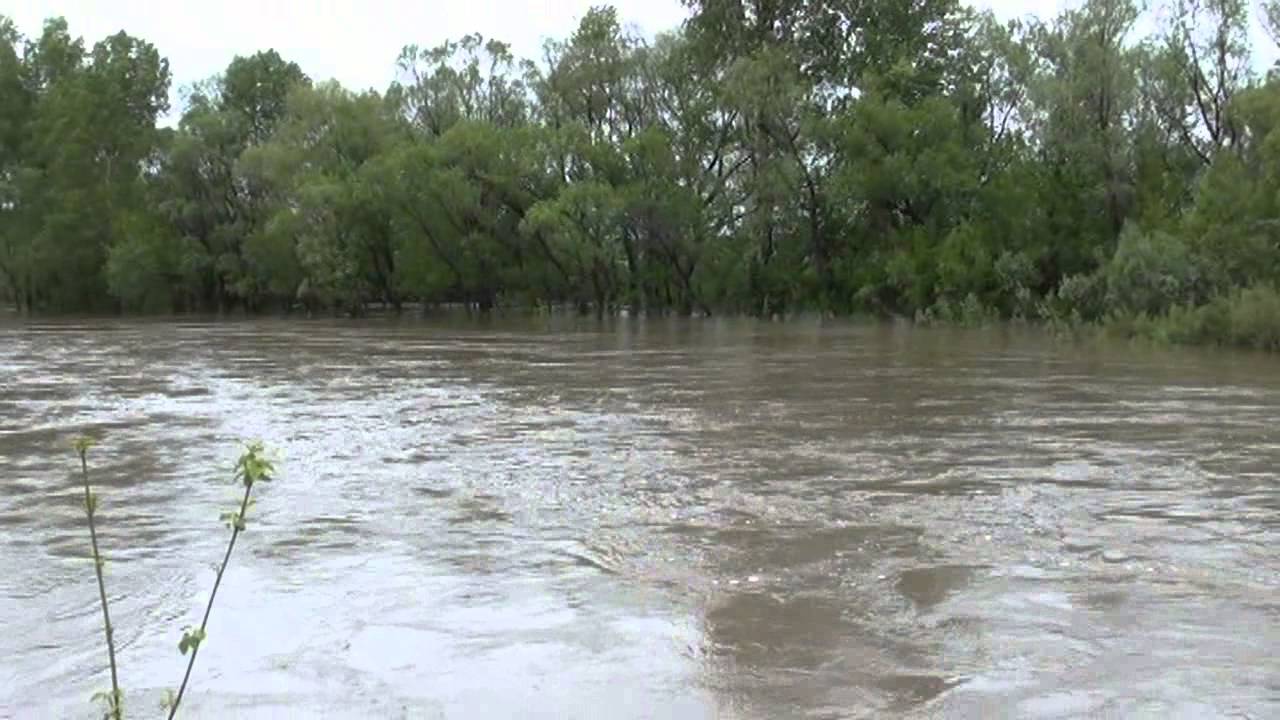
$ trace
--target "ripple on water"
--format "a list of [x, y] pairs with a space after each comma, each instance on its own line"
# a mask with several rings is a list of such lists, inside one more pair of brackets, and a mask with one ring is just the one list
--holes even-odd
[[0, 324], [0, 627], [1, 711], [76, 718], [104, 679], [84, 533], [68, 436], [85, 431], [104, 436], [92, 455], [127, 675], [132, 697], [146, 705], [173, 674], [175, 634], [197, 616], [226, 537], [217, 515], [237, 501], [227, 477], [239, 437], [260, 437], [282, 454], [280, 478], [259, 490], [255, 513], [225, 579], [191, 710], [257, 718], [350, 708], [352, 717], [796, 717], [1276, 716], [1277, 534], [1275, 411], [1280, 410], [1280, 367], [1253, 356], [1159, 353], [1107, 346], [1087, 350], [1018, 331], [938, 332], [897, 327], [632, 320], [601, 328], [562, 323], [454, 325], [442, 321], [264, 322]]

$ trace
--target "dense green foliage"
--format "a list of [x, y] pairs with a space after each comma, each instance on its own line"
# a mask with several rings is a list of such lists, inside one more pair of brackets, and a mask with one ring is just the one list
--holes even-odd
[[472, 35], [431, 49], [408, 47], [398, 57], [399, 80], [383, 93], [353, 93], [333, 83], [318, 84], [273, 51], [235, 59], [223, 74], [193, 89], [176, 129], [157, 126], [166, 112], [169, 69], [150, 44], [121, 33], [87, 50], [60, 19], [48, 22], [40, 38], [25, 39], [0, 18], [0, 292], [25, 311], [290, 309], [358, 311], [369, 304], [466, 302], [474, 306], [567, 304], [585, 311], [897, 314], [948, 321], [995, 317], [1081, 321], [1102, 320], [1146, 334], [1275, 346], [1280, 258], [1280, 76], [1258, 73], [1248, 42], [1249, 14], [1280, 21], [1280, 5], [1239, 0], [1180, 0], [1147, 23], [1135, 0], [1086, 0], [1055, 18], [1004, 24], [955, 0], [688, 0], [692, 16], [683, 28], [650, 41], [626, 33], [611, 8], [590, 11], [570, 38], [548, 43], [541, 61], [519, 61], [504, 44]]

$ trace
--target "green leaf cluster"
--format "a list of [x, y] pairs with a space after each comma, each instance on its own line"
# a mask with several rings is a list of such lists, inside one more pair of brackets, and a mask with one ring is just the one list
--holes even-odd
[[206, 632], [202, 629], [195, 629], [188, 627], [184, 631], [178, 646], [181, 653], [185, 656], [189, 650], [195, 651], [206, 638]]
[[104, 711], [102, 716], [103, 720], [118, 720], [124, 716], [124, 693], [120, 690], [114, 691], [101, 691], [93, 694], [90, 702], [102, 704]]

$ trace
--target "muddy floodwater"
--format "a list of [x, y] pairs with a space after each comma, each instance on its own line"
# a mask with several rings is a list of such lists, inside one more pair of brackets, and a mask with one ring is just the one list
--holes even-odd
[[197, 622], [228, 534], [217, 516], [236, 502], [229, 474], [240, 438], [260, 438], [280, 453], [280, 477], [259, 495], [222, 587], [186, 702], [187, 717], [220, 718], [1280, 718], [1280, 359], [1266, 355], [1072, 343], [1024, 329], [936, 330], [804, 322], [577, 320], [119, 321], [25, 323], [0, 321], [0, 718], [97, 718], [90, 695], [110, 686], [71, 437], [86, 432], [103, 438], [90, 455], [127, 705], [132, 717], [156, 717], [162, 693], [182, 679], [181, 628]]

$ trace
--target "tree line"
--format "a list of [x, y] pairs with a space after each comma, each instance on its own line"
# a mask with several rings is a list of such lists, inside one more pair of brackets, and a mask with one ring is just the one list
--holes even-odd
[[1280, 3], [1239, 0], [1173, 0], [1147, 11], [1131, 0], [1084, 0], [1056, 17], [1001, 22], [956, 0], [687, 0], [691, 13], [684, 26], [651, 40], [628, 31], [612, 7], [593, 8], [569, 37], [546, 42], [541, 59], [517, 59], [504, 43], [473, 34], [432, 48], [405, 47], [397, 59], [397, 80], [383, 92], [353, 92], [333, 82], [318, 83], [273, 50], [234, 59], [223, 73], [189, 89], [177, 127], [166, 127], [171, 70], [152, 44], [121, 31], [87, 48], [62, 19], [48, 20], [39, 37], [25, 38], [0, 15], [0, 293], [21, 311], [360, 311], [372, 304], [566, 305], [587, 312], [783, 314], [800, 311], [897, 315], [953, 321], [992, 317], [1096, 321], [1187, 336], [1280, 344], [1277, 284], [1280, 280], [1280, 74], [1256, 68], [1249, 40], [1251, 13], [1275, 29]]

